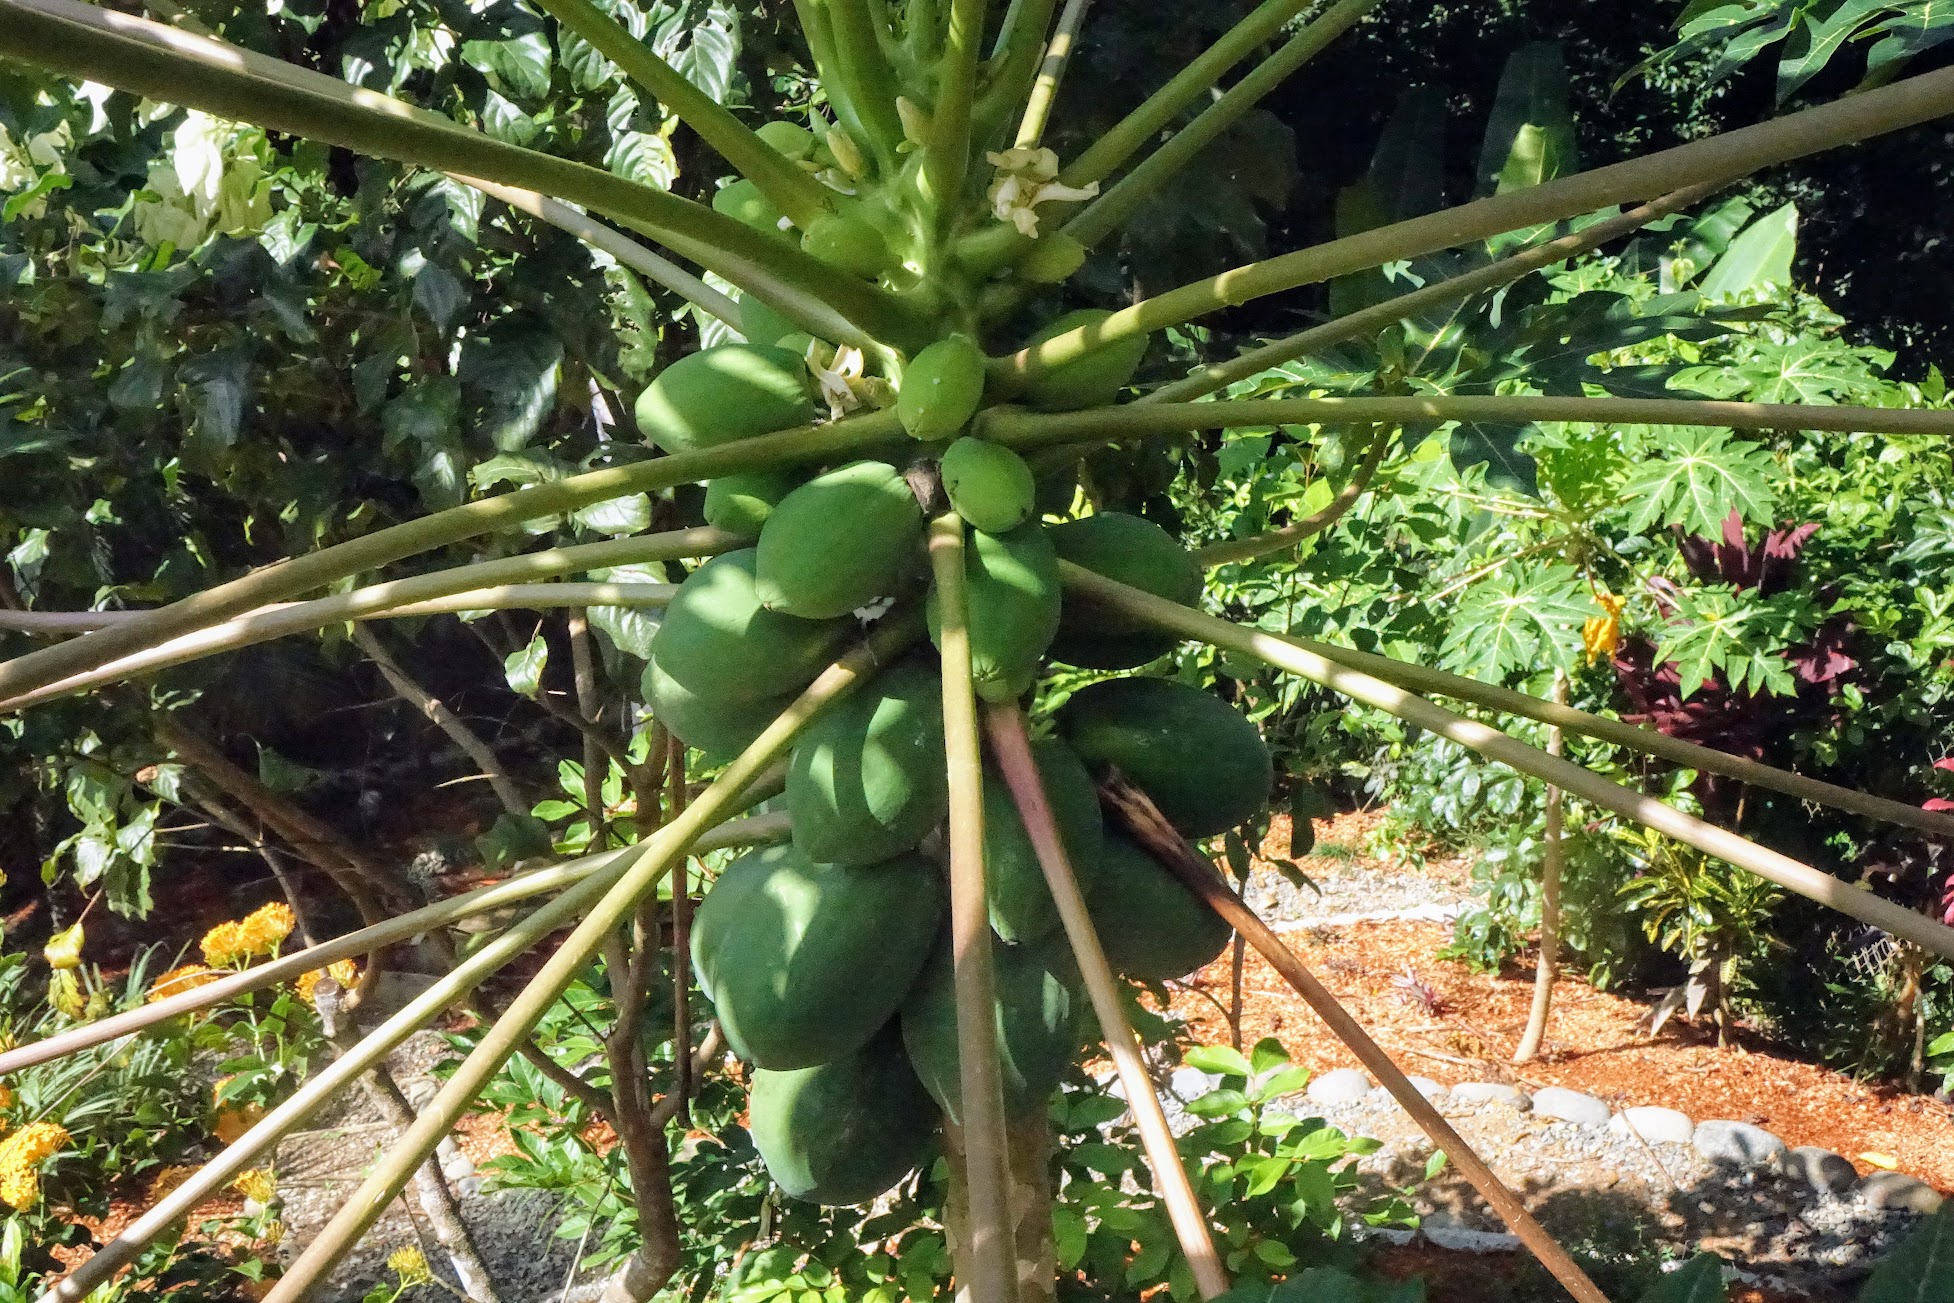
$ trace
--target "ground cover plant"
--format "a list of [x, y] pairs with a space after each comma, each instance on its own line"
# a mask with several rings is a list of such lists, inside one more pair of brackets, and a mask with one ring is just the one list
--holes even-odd
[[[489, 199], [566, 231], [691, 303], [696, 340], [662, 331], [653, 372], [629, 403], [642, 447], [600, 428], [575, 465], [525, 453], [562, 355], [540, 329], [496, 335], [486, 353], [347, 323], [394, 448], [433, 452], [340, 542], [332, 486], [311, 484], [279, 518], [283, 560], [147, 610], [17, 620], [40, 634], [89, 631], [0, 664], [0, 703], [28, 728], [55, 703], [272, 638], [366, 619], [561, 607], [605, 611], [610, 682], [636, 680], [647, 721], [601, 700], [588, 622], [570, 630], [583, 750], [569, 804], [531, 810], [485, 755], [505, 815], [483, 844], [505, 861], [587, 852], [436, 903], [300, 822], [261, 776], [226, 783], [342, 889], [364, 927], [0, 1055], [10, 1073], [360, 955], [363, 971], [314, 983], [333, 1059], [50, 1291], [82, 1298], [440, 1011], [475, 998], [484, 1024], [442, 1087], [265, 1297], [310, 1294], [517, 1054], [617, 1133], [637, 1238], [611, 1282], [616, 1297], [650, 1298], [685, 1261], [670, 1134], [725, 1048], [743, 1061], [751, 1140], [781, 1193], [812, 1205], [859, 1206], [944, 1158], [943, 1242], [957, 1286], [984, 1300], [1051, 1295], [1067, 1260], [1212, 1299], [1360, 1288], [1254, 1234], [1252, 1201], [1326, 1156], [1259, 1112], [1281, 1064], [1244, 1058], [1208, 1110], [1266, 1150], [1189, 1176], [1151, 1085], [1120, 984], [1184, 975], [1242, 935], [1276, 963], [1577, 1298], [1601, 1294], [1192, 846], [1263, 818], [1277, 781], [1263, 736], [1234, 703], [1148, 667], [1189, 640], [1310, 680], [1937, 955], [1954, 955], [1954, 929], [1427, 700], [1447, 695], [1777, 792], [1944, 835], [1946, 816], [1380, 654], [1227, 623], [1196, 608], [1207, 566], [1296, 548], [1373, 490], [1416, 501], [1436, 460], [1523, 476], [1522, 440], [1581, 442], [1590, 427], [1633, 430], [1641, 511], [1720, 520], [1749, 483], [1736, 430], [1945, 437], [1947, 409], [1692, 397], [1672, 367], [1593, 361], [1655, 338], [1710, 339], [1727, 320], [1693, 302], [1528, 295], [1491, 315], [1492, 359], [1466, 351], [1443, 320], [1419, 348], [1450, 371], [1436, 386], [1407, 364], [1395, 323], [1474, 311], [1533, 274], [1687, 209], [1759, 168], [1954, 112], [1954, 72], [1926, 73], [1720, 137], [1583, 173], [1570, 156], [1549, 52], [1518, 56], [1488, 132], [1478, 198], [1455, 207], [1412, 185], [1417, 103], [1344, 204], [1338, 238], [1103, 308], [1071, 306], [1100, 246], [1282, 79], [1365, 15], [1369, 0], [1342, 0], [1289, 33], [1304, 4], [1269, 0], [1068, 159], [1041, 144], [1085, 4], [804, 1], [795, 11], [814, 71], [797, 112], [750, 127], [671, 60], [717, 20], [562, 0], [438, 18], [442, 78], [419, 78], [388, 42], [417, 39], [416, 10], [388, 5], [330, 74], [246, 48], [268, 16], [176, 10], [160, 21], [64, 0], [0, 0], [0, 55], [77, 79], [16, 97], [9, 139], [28, 141], [21, 211], [77, 180], [54, 167], [67, 114], [98, 110], [136, 134], [166, 111], [196, 135], [246, 121], [251, 164], [157, 176], [129, 214], [158, 249], [220, 229], [269, 225], [261, 179], [283, 156], [340, 178], [363, 154], [430, 172], [447, 210]], [[1307, 516], [1260, 519], [1196, 552], [1145, 515], [1089, 506], [1115, 444], [1144, 478], [1148, 445], [1220, 429], [1344, 452], [1296, 496]], [[1173, 1242], [1076, 1235], [1047, 1185], [1053, 1087], [1088, 1052], [1113, 1062]], [[132, 914], [147, 909], [154, 821], [174, 778], [115, 766], [98, 743], [70, 853]], [[1132, 395], [1176, 337], [1228, 307], [1329, 281], [1334, 320]], [[362, 1037], [339, 1013], [378, 981], [380, 948], [546, 896], [548, 900], [456, 948], [446, 972]], [[194, 430], [170, 477], [246, 449], [237, 339], [175, 372]], [[651, 100], [740, 176], [696, 201], [661, 186], [660, 146], [635, 115]], [[601, 1077], [581, 1075], [532, 1036], [602, 959]], [[521, 551], [357, 585], [356, 576], [566, 517], [611, 540]], [[1378, 364], [1296, 397], [1214, 396], [1275, 367], [1382, 339]], [[359, 628], [350, 637], [393, 687], [474, 756], [476, 736]], [[445, 340], [459, 323], [459, 279], [420, 255], [408, 294]], [[539, 702], [550, 644], [536, 635], [507, 647], [508, 683]], [[1924, 1289], [1945, 1217], [1873, 1289]], [[465, 397], [506, 458], [464, 467], [455, 415]], [[21, 438], [71, 439], [26, 383], [8, 418]], [[167, 721], [154, 738], [193, 770], [225, 772], [205, 740]], [[109, 382], [131, 410], [158, 406], [162, 362]], [[466, 1291], [487, 1294], [464, 1235], [438, 1232]], [[1721, 1286], [1709, 1260], [1664, 1282], [1676, 1298]], [[693, 856], [737, 847], [696, 906]], [[817, 1245], [789, 1263], [811, 1289], [834, 1287]], [[297, 346], [313, 342], [274, 297], [261, 308]], [[1518, 657], [1539, 633], [1502, 627], [1490, 645]], [[602, 131], [573, 128], [597, 91], [610, 95]], [[682, 583], [613, 569], [688, 562]], [[1279, 39], [1276, 49], [1214, 95], [1227, 73]], [[654, 633], [617, 612], [662, 607]], [[1412, 265], [1416, 289], [1374, 272]], [[603, 583], [542, 583], [605, 568]], [[179, 789], [221, 821], [226, 804]], [[519, 985], [490, 980], [525, 959]], [[277, 454], [257, 474], [296, 474]]]

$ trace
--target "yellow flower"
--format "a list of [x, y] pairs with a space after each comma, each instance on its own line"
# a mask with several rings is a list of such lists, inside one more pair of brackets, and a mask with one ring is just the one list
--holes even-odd
[[17, 1210], [24, 1210], [36, 1202], [39, 1196], [39, 1168], [42, 1162], [67, 1144], [70, 1134], [56, 1122], [41, 1121], [30, 1124], [0, 1142], [0, 1201]]
[[222, 923], [211, 929], [201, 938], [200, 947], [207, 962], [212, 966], [228, 967], [250, 956], [244, 944], [240, 922], [230, 921]]
[[220, 980], [223, 975], [202, 964], [189, 964], [167, 971], [156, 978], [146, 993], [145, 1003], [155, 1003], [167, 998]]
[[326, 969], [314, 970], [303, 974], [295, 981], [295, 989], [300, 998], [308, 1003], [312, 1002], [319, 982], [329, 976], [340, 988], [350, 990], [358, 980], [358, 968], [352, 959], [341, 959], [331, 964]]
[[4, 1110], [8, 1108], [12, 1105], [14, 1097], [12, 1091], [3, 1084], [0, 1084], [0, 1110]]
[[276, 1197], [276, 1180], [273, 1172], [268, 1169], [249, 1169], [239, 1174], [231, 1183], [231, 1188], [246, 1199], [262, 1205], [269, 1205]]
[[147, 1193], [148, 1200], [152, 1205], [161, 1201], [178, 1188], [198, 1170], [192, 1165], [172, 1164], [161, 1168], [151, 1180]]
[[1604, 611], [1604, 615], [1586, 620], [1583, 627], [1583, 643], [1589, 664], [1612, 657], [1619, 647], [1621, 627], [1620, 617], [1626, 601], [1623, 597], [1606, 593], [1595, 593], [1595, 599]]
[[431, 1282], [434, 1277], [423, 1250], [417, 1244], [407, 1243], [393, 1250], [386, 1260], [388, 1268], [397, 1275], [402, 1289]]
[[80, 954], [84, 941], [83, 924], [78, 920], [74, 925], [50, 937], [44, 948], [44, 956], [52, 969], [59, 971], [77, 969], [81, 962]]

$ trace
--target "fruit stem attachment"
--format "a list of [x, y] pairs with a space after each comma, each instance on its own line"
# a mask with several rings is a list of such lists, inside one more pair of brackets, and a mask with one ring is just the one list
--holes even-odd
[[1609, 1303], [1604, 1294], [1374, 1040], [1267, 925], [1229, 889], [1206, 860], [1191, 850], [1142, 792], [1116, 777], [1101, 788], [1102, 798], [1138, 841], [1160, 862], [1253, 945], [1368, 1069], [1563, 1287], [1581, 1303]]
[[968, 1260], [976, 1277], [966, 1283], [973, 1303], [1008, 1303], [1015, 1299], [1016, 1253], [998, 1031], [994, 968], [985, 876], [982, 766], [970, 656], [963, 521], [954, 513], [944, 513], [929, 523], [928, 550], [935, 584], [948, 793], [951, 932], [959, 1075], [958, 1084], [968, 1190]]
[[826, 670], [680, 814], [634, 848], [635, 857], [506, 1009], [393, 1147], [380, 1156], [363, 1182], [307, 1246], [267, 1296], [265, 1303], [295, 1303], [307, 1297], [371, 1226], [502, 1064], [524, 1043], [537, 1022], [590, 961], [606, 937], [636, 909], [638, 901], [684, 858], [699, 836], [738, 808], [743, 796], [818, 712], [857, 686], [920, 634], [921, 619], [912, 612], [887, 618], [861, 645]]
[[[1382, 679], [1341, 664], [1292, 639], [1238, 626], [1117, 582], [1068, 562], [1060, 561], [1061, 582], [1094, 601], [1172, 633], [1242, 655], [1309, 680], [1431, 732], [1523, 773], [1559, 787], [1589, 803], [1655, 830], [1735, 866], [1945, 958], [1954, 958], [1954, 929], [1866, 890], [1683, 812], [1406, 691]], [[1637, 749], [1658, 750], [1651, 742], [1638, 742]]]
[[1141, 205], [1264, 97], [1373, 9], [1379, 0], [1341, 0], [1238, 81], [1172, 137], [1068, 222], [1063, 232], [1089, 248], [1132, 218]]
[[1954, 113], [1954, 68], [1923, 74], [1797, 113], [1639, 158], [1508, 192], [1247, 265], [1167, 291], [1120, 310], [1102, 322], [1069, 331], [1001, 360], [994, 376], [1001, 393], [1015, 392], [1034, 374], [1072, 361], [1106, 343], [1179, 325], [1224, 308], [1306, 285], [1511, 231], [1522, 230], [1690, 186], [1732, 181], [1762, 168]]
[[1119, 987], [1090, 919], [1030, 749], [1023, 717], [1015, 702], [987, 706], [984, 721], [993, 752], [1045, 876], [1142, 1140], [1156, 1193], [1164, 1205], [1203, 1300], [1212, 1300], [1227, 1292], [1229, 1284], [1162, 1107], [1121, 1000]]
[[1036, 148], [1041, 141], [1057, 91], [1071, 57], [1089, 0], [1068, 0], [1050, 39], [1013, 142], [1015, 148]]

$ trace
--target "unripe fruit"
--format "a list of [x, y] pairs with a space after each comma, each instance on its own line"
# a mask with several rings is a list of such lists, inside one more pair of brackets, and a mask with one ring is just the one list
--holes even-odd
[[770, 146], [790, 160], [798, 161], [808, 159], [814, 152], [815, 138], [809, 130], [795, 123], [783, 120], [768, 121], [757, 128], [755, 133]]
[[976, 343], [963, 335], [952, 335], [924, 347], [906, 367], [897, 401], [897, 413], [905, 429], [915, 438], [931, 441], [951, 438], [967, 424], [981, 405], [986, 375], [986, 357]]
[[1002, 445], [966, 436], [953, 442], [941, 458], [940, 473], [945, 491], [958, 514], [976, 529], [995, 535], [1010, 531], [1030, 517], [1035, 503], [1035, 486], [1031, 470], [1021, 457]]
[[1172, 680], [1129, 676], [1095, 683], [1074, 694], [1056, 715], [1057, 729], [1095, 776], [1114, 768], [1149, 797], [1169, 823], [1189, 838], [1202, 838], [1220, 834], [1256, 816], [1267, 804], [1273, 785], [1273, 762], [1256, 725], [1214, 694]]
[[1015, 267], [1016, 274], [1023, 280], [1035, 284], [1056, 284], [1069, 278], [1083, 266], [1087, 252], [1085, 246], [1075, 238], [1060, 232], [1051, 232], [1041, 236]]
[[886, 1192], [927, 1157], [940, 1115], [911, 1067], [893, 1023], [874, 1042], [855, 1053], [815, 1067], [788, 1072], [754, 1071], [747, 1118], [754, 1144], [775, 1183], [791, 1198], [829, 1205], [862, 1204]]
[[806, 367], [800, 356], [786, 350], [749, 344], [725, 344], [686, 356], [660, 372], [639, 398], [634, 413], [641, 434], [667, 452], [688, 451], [809, 423], [814, 414]]
[[813, 620], [844, 616], [888, 593], [916, 559], [924, 524], [923, 513], [905, 477], [887, 462], [861, 461], [826, 472], [789, 493], [774, 508], [762, 528], [757, 549], [756, 594], [767, 609]]
[[[1107, 405], [1114, 401], [1136, 374], [1150, 341], [1147, 335], [1130, 335], [1098, 347], [1083, 356], [1043, 372], [1033, 379], [1024, 396], [1028, 405], [1044, 410], [1072, 410]], [[1060, 316], [1031, 337], [1030, 345], [1037, 345], [1074, 329], [1098, 325], [1113, 314], [1104, 310], [1087, 308]]]
[[873, 277], [880, 274], [889, 264], [890, 256], [887, 244], [881, 233], [869, 222], [854, 214], [831, 213], [815, 218], [801, 240], [802, 250], [824, 264], [856, 276]]
[[[965, 551], [966, 615], [973, 686], [978, 696], [993, 702], [1013, 702], [1034, 684], [1041, 661], [1059, 626], [1061, 598], [1056, 554], [1043, 526], [1030, 522], [999, 536], [975, 530]], [[926, 606], [930, 637], [941, 646], [940, 613], [937, 589], [932, 585]]]
[[741, 179], [721, 188], [713, 197], [711, 206], [715, 211], [732, 218], [756, 230], [781, 238], [787, 238], [781, 225], [785, 215], [761, 191], [752, 181]]
[[761, 346], [779, 346], [782, 339], [797, 332], [799, 328], [767, 303], [755, 296], [747, 295], [739, 300], [739, 330], [748, 343]]
[[[1184, 605], [1197, 603], [1202, 590], [1202, 571], [1189, 553], [1167, 531], [1142, 518], [1119, 512], [1103, 512], [1052, 527], [1048, 532], [1059, 557], [1117, 581]], [[1171, 651], [1177, 639], [1133, 618], [1074, 596], [1065, 601], [1059, 635], [1051, 647], [1051, 657], [1064, 663], [1087, 668], [1122, 669], [1138, 667]]]
[[779, 501], [805, 480], [806, 476], [796, 470], [765, 470], [723, 477], [710, 481], [706, 489], [703, 511], [707, 524], [751, 538], [757, 537], [765, 521]]

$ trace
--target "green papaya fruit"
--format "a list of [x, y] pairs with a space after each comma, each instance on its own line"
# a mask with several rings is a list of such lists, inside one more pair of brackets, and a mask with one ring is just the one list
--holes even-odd
[[[1149, 336], [1133, 335], [1111, 342], [1065, 364], [1044, 371], [1034, 378], [1022, 397], [1027, 405], [1043, 410], [1056, 411], [1102, 406], [1113, 402], [1134, 377], [1148, 348]], [[1029, 342], [1033, 346], [1080, 327], [1096, 326], [1113, 314], [1102, 309], [1083, 309], [1060, 316], [1035, 334]]]
[[[783, 340], [798, 332], [799, 328], [758, 296], [746, 295], [739, 300], [739, 330], [749, 344], [765, 347], [780, 347]], [[789, 350], [799, 356], [802, 351], [795, 349]]]
[[897, 413], [906, 431], [919, 440], [936, 441], [951, 438], [966, 426], [981, 405], [986, 375], [986, 358], [976, 343], [963, 335], [950, 335], [921, 349], [905, 368], [897, 398]]
[[[1076, 964], [1063, 937], [1043, 945], [993, 946], [996, 1028], [1006, 1114], [1020, 1118], [1042, 1109], [1080, 1045], [1074, 1005], [1080, 1002]], [[961, 1123], [958, 1039], [952, 954], [947, 935], [938, 945], [903, 1006], [900, 1019], [901, 1035], [911, 1067], [951, 1123]]]
[[786, 216], [752, 181], [742, 179], [730, 183], [716, 192], [711, 202], [714, 210], [754, 229], [779, 238], [788, 238], [782, 225]]
[[945, 816], [947, 799], [940, 683], [933, 667], [909, 660], [892, 667], [814, 719], [792, 751], [785, 790], [795, 846], [809, 859], [846, 864], [871, 864], [915, 847]]
[[1022, 458], [1008, 447], [980, 439], [965, 437], [952, 442], [941, 457], [940, 472], [945, 493], [958, 514], [974, 528], [993, 534], [1003, 534], [1030, 519], [1037, 494], [1031, 470]]
[[756, 549], [748, 548], [713, 557], [688, 576], [672, 599], [651, 642], [651, 658], [673, 678], [699, 696], [726, 701], [755, 701], [798, 690], [835, 659], [857, 627], [852, 620], [808, 620], [763, 608], [755, 586]]
[[[1037, 677], [1040, 662], [1059, 624], [1060, 591], [1055, 554], [1042, 526], [1030, 522], [1000, 536], [973, 531], [966, 550], [966, 612], [974, 689], [985, 701], [1010, 702], [1023, 695]], [[940, 625], [936, 590], [932, 585], [926, 607], [931, 640], [940, 646]]]
[[814, 862], [793, 845], [754, 850], [732, 862], [707, 893], [692, 924], [693, 965], [731, 1047], [743, 1058], [775, 1070], [806, 1067], [840, 1058], [867, 1043], [899, 1007], [933, 948], [945, 905], [945, 885], [939, 867], [916, 855], [903, 855], [870, 865], [843, 865]]
[[1256, 816], [1267, 804], [1273, 785], [1273, 762], [1256, 725], [1213, 694], [1185, 684], [1156, 678], [1122, 678], [1095, 683], [1074, 694], [1057, 713], [1056, 726], [1091, 772], [1099, 774], [1110, 766], [1147, 794], [1166, 819], [1183, 834], [1196, 839], [1222, 833]]
[[[1198, 603], [1203, 584], [1200, 566], [1171, 534], [1141, 517], [1115, 512], [1104, 512], [1051, 527], [1049, 533], [1059, 557], [1112, 579], [1179, 603]], [[1079, 667], [1124, 670], [1148, 663], [1174, 649], [1176, 638], [1115, 611], [1108, 611], [1078, 597], [1068, 596], [1051, 653], [1054, 659]]]
[[688, 746], [704, 753], [710, 761], [729, 760], [747, 747], [796, 698], [794, 692], [745, 702], [699, 695], [678, 682], [655, 659], [647, 663], [641, 678], [641, 692], [653, 718]]
[[807, 424], [815, 416], [806, 366], [799, 354], [762, 345], [728, 343], [690, 354], [662, 370], [639, 397], [634, 411], [641, 434], [666, 452], [683, 452]]
[[903, 475], [886, 462], [860, 461], [826, 472], [788, 493], [774, 508], [761, 529], [757, 550], [756, 588], [761, 601], [769, 609], [811, 619], [841, 617], [891, 592], [905, 571], [915, 565], [925, 524], [922, 510]]
[[1080, 241], [1059, 231], [1053, 231], [1041, 235], [1026, 254], [1014, 266], [1018, 278], [1033, 284], [1056, 284], [1068, 279], [1083, 266], [1087, 251]]
[[801, 241], [803, 251], [826, 265], [856, 276], [873, 278], [887, 268], [891, 259], [887, 241], [876, 227], [857, 213], [835, 212], [822, 215], [812, 221]]
[[754, 132], [771, 147], [792, 161], [808, 160], [813, 154], [816, 142], [812, 132], [799, 124], [784, 120], [774, 120], [761, 124]]
[[1207, 966], [1225, 950], [1234, 932], [1227, 922], [1172, 874], [1121, 833], [1108, 831], [1095, 890], [1087, 899], [1088, 911], [1110, 966], [1120, 974], [1143, 981], [1161, 981], [1184, 976]]
[[764, 521], [778, 502], [807, 479], [806, 473], [790, 469], [751, 472], [719, 478], [709, 482], [705, 492], [703, 514], [709, 525], [751, 538], [757, 538]]
[[[984, 850], [988, 911], [993, 929], [1003, 941], [1021, 946], [1053, 936], [1062, 924], [1040, 863], [1005, 780], [994, 764], [987, 762], [984, 778]], [[1062, 741], [1042, 738], [1032, 744], [1032, 753], [1063, 845], [1082, 894], [1090, 895], [1097, 880], [1105, 835], [1096, 786], [1078, 757]]]
[[899, 1038], [893, 1027], [873, 1044], [833, 1062], [795, 1071], [755, 1071], [749, 1096], [748, 1128], [771, 1177], [789, 1197], [822, 1204], [847, 1205], [864, 1203], [886, 1192], [927, 1158], [938, 1123], [937, 1111], [901, 1050]]

